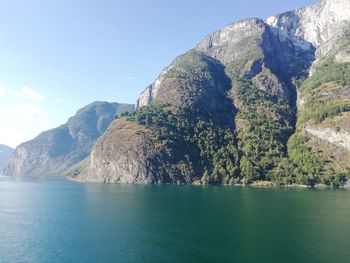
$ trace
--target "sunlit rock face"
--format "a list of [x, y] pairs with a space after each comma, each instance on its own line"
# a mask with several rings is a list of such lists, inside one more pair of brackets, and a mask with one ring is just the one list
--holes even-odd
[[7, 164], [14, 150], [10, 147], [2, 144], [0, 144], [0, 175], [1, 175], [3, 171], [2, 171], [3, 169]]
[[308, 49], [307, 45], [302, 44], [301, 41], [305, 40], [313, 45], [317, 50], [316, 55], [318, 59], [320, 59], [328, 54], [340, 38], [343, 38], [346, 33], [350, 28], [350, 1], [346, 0], [325, 0], [317, 4], [304, 8], [299, 9], [274, 16], [267, 19], [268, 24], [278, 29], [282, 38], [285, 37], [291, 37], [296, 44]]

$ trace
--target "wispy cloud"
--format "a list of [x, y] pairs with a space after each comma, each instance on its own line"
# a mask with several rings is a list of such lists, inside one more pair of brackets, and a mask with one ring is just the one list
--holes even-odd
[[11, 105], [0, 107], [0, 121], [1, 125], [0, 134], [0, 142], [14, 147], [20, 143], [31, 139], [36, 136], [41, 132], [50, 128], [49, 121], [49, 115], [47, 111], [39, 105], [35, 104], [20, 104], [16, 105]]
[[124, 79], [128, 81], [131, 81], [129, 82], [133, 85], [137, 85], [143, 87], [145, 87], [147, 83], [146, 84], [136, 77], [135, 76], [127, 75], [129, 76], [125, 76]]
[[19, 91], [12, 91], [11, 94], [13, 96], [28, 99], [34, 100], [39, 102], [43, 102], [45, 99], [45, 97], [43, 95], [27, 86], [25, 86]]
[[133, 76], [125, 76], [125, 79], [130, 81], [134, 81], [137, 79]]
[[6, 91], [5, 87], [0, 86], [0, 97], [4, 97], [6, 95]]

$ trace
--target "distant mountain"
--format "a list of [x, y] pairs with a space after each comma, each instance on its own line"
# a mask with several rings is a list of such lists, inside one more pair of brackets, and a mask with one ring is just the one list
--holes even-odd
[[266, 21], [256, 18], [242, 20], [231, 24], [216, 32], [210, 34], [193, 49], [175, 59], [159, 76], [154, 83], [144, 90], [137, 101], [137, 110], [132, 114], [114, 121], [94, 146], [90, 157], [76, 179], [86, 181], [130, 183], [179, 183], [246, 184], [254, 183], [263, 184], [267, 181], [282, 185], [297, 184], [313, 185], [318, 184], [343, 185], [350, 173], [350, 0], [323, 0], [317, 4], [270, 17]]
[[4, 170], [4, 174], [10, 176], [58, 176], [63, 175], [68, 169], [87, 157], [90, 153], [91, 148], [97, 138], [101, 136], [116, 116], [126, 112], [133, 111], [135, 105], [103, 102], [95, 102], [86, 106], [81, 109], [63, 125], [51, 130], [43, 132], [35, 138], [18, 146]]
[[10, 158], [10, 157], [14, 151], [14, 149], [8, 146], [0, 144], [0, 176], [2, 173], [3, 169], [7, 164]]

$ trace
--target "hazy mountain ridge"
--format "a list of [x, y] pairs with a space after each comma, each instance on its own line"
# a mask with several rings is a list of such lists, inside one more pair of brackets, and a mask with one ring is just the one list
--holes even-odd
[[0, 174], [2, 174], [2, 171], [3, 169], [7, 164], [10, 158], [10, 157], [14, 151], [14, 149], [8, 146], [1, 144], [0, 145]]
[[133, 111], [134, 105], [103, 102], [95, 102], [82, 108], [72, 117], [68, 119], [67, 123], [56, 128], [42, 133], [35, 138], [18, 146], [10, 160], [9, 164], [4, 168], [4, 175], [17, 176], [65, 176], [65, 171], [88, 156], [94, 143], [98, 137], [102, 135], [109, 125], [114, 119], [115, 116], [128, 111]]

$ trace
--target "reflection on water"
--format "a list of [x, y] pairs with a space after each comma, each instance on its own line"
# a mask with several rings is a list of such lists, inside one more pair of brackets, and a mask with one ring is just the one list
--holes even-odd
[[0, 178], [0, 262], [251, 262], [350, 262], [350, 190], [263, 189], [220, 187], [163, 186], [84, 184], [61, 180], [12, 180], [8, 178]]

